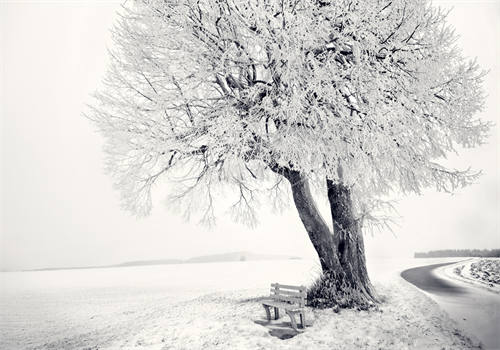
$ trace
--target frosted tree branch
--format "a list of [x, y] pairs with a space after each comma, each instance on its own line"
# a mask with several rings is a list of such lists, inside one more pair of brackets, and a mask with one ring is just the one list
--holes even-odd
[[[179, 203], [193, 194], [205, 221], [213, 222], [214, 186], [228, 184], [238, 198], [232, 207], [238, 220], [254, 222], [257, 197], [272, 193], [272, 201], [281, 201], [280, 179], [291, 171], [306, 174], [312, 185], [323, 183], [325, 178], [350, 186], [359, 201], [359, 218], [369, 218], [368, 205], [394, 191], [419, 193], [429, 186], [448, 192], [475, 182], [478, 172], [447, 169], [440, 164], [449, 152], [455, 152], [460, 147], [474, 147], [484, 142], [490, 125], [476, 118], [484, 103], [482, 83], [485, 74], [474, 61], [466, 60], [455, 46], [456, 36], [446, 22], [447, 13], [425, 0], [366, 1], [362, 2], [301, 0], [273, 1], [143, 0], [126, 3], [120, 20], [113, 31], [114, 45], [111, 51], [111, 65], [102, 88], [88, 114], [106, 138], [107, 167], [121, 193], [124, 208], [145, 216], [151, 209], [151, 189], [160, 177], [179, 185], [172, 198]], [[336, 172], [339, 166], [344, 170], [341, 180]], [[178, 181], [181, 172], [187, 175]]]

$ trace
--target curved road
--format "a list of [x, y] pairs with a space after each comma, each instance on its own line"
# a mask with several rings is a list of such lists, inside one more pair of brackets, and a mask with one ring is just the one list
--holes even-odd
[[485, 349], [500, 349], [500, 295], [456, 281], [452, 281], [437, 273], [434, 270], [440, 267], [456, 263], [446, 263], [444, 264], [437, 264], [408, 269], [402, 272], [401, 275], [404, 279], [426, 292], [433, 299], [451, 316], [466, 333], [475, 335], [481, 342]]
[[413, 284], [419, 288], [428, 292], [443, 295], [458, 295], [466, 293], [466, 289], [454, 283], [452, 283], [439, 277], [432, 273], [434, 269], [455, 263], [443, 263], [441, 264], [436, 264], [413, 268], [404, 271], [400, 274], [404, 279]]

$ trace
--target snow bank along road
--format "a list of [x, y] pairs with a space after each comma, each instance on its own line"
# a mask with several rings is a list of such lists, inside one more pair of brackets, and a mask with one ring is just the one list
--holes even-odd
[[451, 274], [444, 272], [453, 268], [457, 263], [447, 263], [445, 264], [437, 264], [413, 268], [404, 271], [400, 274], [404, 279], [426, 292], [433, 299], [451, 316], [466, 333], [476, 336], [482, 342], [484, 349], [500, 349], [500, 295], [473, 286], [450, 278]]

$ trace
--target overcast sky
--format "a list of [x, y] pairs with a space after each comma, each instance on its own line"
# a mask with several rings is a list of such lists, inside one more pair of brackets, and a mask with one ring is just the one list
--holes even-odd
[[[0, 53], [1, 67], [0, 102], [1, 108], [0, 269], [21, 269], [57, 266], [74, 266], [108, 264], [137, 259], [182, 258], [198, 255], [245, 250], [261, 253], [291, 254], [307, 257], [316, 255], [294, 208], [276, 215], [266, 209], [261, 211], [259, 226], [252, 230], [220, 217], [216, 228], [210, 230], [193, 222], [185, 222], [161, 203], [163, 193], [155, 193], [156, 204], [150, 217], [137, 219], [120, 209], [117, 193], [112, 189], [111, 181], [103, 172], [102, 138], [82, 115], [90, 95], [99, 85], [108, 61], [106, 51], [110, 44], [110, 29], [120, 2], [90, 1], [3, 1], [0, 6]], [[422, 196], [412, 196], [401, 200], [397, 206], [401, 217], [393, 233], [383, 232], [366, 238], [368, 260], [379, 257], [410, 256], [416, 251], [449, 248], [500, 248], [498, 153], [500, 57], [500, 1], [437, 1], [436, 3], [455, 6], [449, 18], [461, 36], [459, 43], [467, 56], [477, 57], [482, 67], [490, 70], [485, 85], [489, 97], [481, 118], [497, 122], [488, 144], [452, 157], [450, 162], [456, 166], [483, 169], [484, 175], [477, 184], [461, 191], [453, 196], [428, 191]]]

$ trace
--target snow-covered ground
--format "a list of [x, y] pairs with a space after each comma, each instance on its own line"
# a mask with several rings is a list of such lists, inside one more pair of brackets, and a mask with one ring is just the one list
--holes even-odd
[[493, 292], [500, 293], [500, 258], [471, 258], [471, 259], [455, 265], [446, 269], [447, 276], [454, 279], [473, 284], [478, 287], [484, 288]]
[[300, 348], [311, 349], [469, 349], [475, 344], [456, 329], [456, 325], [433, 301], [415, 287], [400, 278], [398, 272], [409, 267], [446, 261], [451, 259], [410, 259], [406, 260], [382, 260], [368, 262], [371, 277], [384, 301], [379, 311], [341, 310], [340, 314], [327, 310], [310, 310], [307, 316], [311, 324], [304, 332], [286, 340], [272, 336], [265, 324], [265, 314], [258, 299], [269, 294], [269, 283], [307, 284], [313, 280], [318, 270], [317, 262], [305, 260], [267, 261], [151, 266], [102, 269], [0, 273], [0, 349], [28, 348], [43, 349], [145, 348], [150, 349], [292, 349]]

